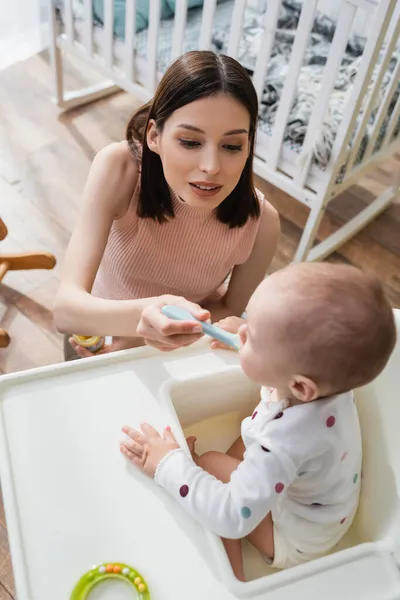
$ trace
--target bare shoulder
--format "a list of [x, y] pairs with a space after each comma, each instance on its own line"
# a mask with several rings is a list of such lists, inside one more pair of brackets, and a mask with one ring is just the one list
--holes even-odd
[[114, 206], [115, 217], [120, 216], [125, 213], [131, 200], [137, 184], [139, 173], [139, 166], [131, 154], [127, 142], [116, 142], [106, 146], [98, 152], [93, 161], [90, 173], [89, 180], [96, 183], [97, 190], [101, 190], [101, 195], [109, 198], [104, 200], [110, 205]]
[[116, 173], [119, 177], [124, 174], [134, 176], [138, 174], [138, 164], [132, 156], [127, 141], [115, 142], [106, 146], [98, 152], [93, 162], [93, 166], [96, 162], [96, 165], [106, 169], [111, 172]]

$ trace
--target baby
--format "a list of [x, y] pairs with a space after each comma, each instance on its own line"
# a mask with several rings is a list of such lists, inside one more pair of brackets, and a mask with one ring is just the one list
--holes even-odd
[[[352, 267], [323, 263], [292, 265], [270, 276], [260, 284], [249, 301], [246, 321], [233, 319], [241, 342], [240, 359], [243, 370], [248, 377], [261, 385], [261, 401], [242, 423], [241, 436], [225, 454], [211, 451], [199, 457], [194, 452], [194, 439], [188, 440], [192, 458], [179, 446], [168, 427], [162, 437], [149, 424], [143, 424], [139, 433], [128, 426], [122, 429], [128, 437], [121, 445], [122, 453], [168, 492], [194, 518], [222, 538], [235, 575], [244, 581], [241, 539], [246, 537], [275, 568], [286, 568], [316, 558], [328, 552], [343, 536], [351, 524], [358, 506], [362, 454], [360, 428], [352, 390], [373, 380], [384, 368], [395, 345], [396, 335], [393, 313], [380, 285], [375, 278]], [[224, 324], [231, 329], [232, 321]]]

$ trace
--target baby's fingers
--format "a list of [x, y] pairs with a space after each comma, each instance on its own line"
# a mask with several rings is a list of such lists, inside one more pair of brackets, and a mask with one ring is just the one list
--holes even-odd
[[141, 457], [137, 455], [132, 452], [122, 443], [121, 442], [120, 449], [121, 453], [131, 462], [136, 466], [142, 469], [144, 464], [143, 457]]
[[229, 350], [234, 351], [234, 349], [232, 347], [228, 346], [217, 340], [213, 340], [211, 343], [211, 347], [213, 350], [218, 349]]
[[142, 445], [134, 441], [130, 438], [126, 438], [128, 439], [122, 441], [120, 445], [121, 448], [123, 448], [128, 451], [135, 456], [139, 457], [140, 458], [142, 457], [144, 453], [144, 449]]
[[122, 432], [124, 433], [130, 438], [137, 443], [142, 444], [144, 443], [143, 436], [138, 431], [129, 426], [123, 426], [122, 428]]
[[158, 431], [152, 427], [152, 426], [147, 423], [141, 423], [141, 428], [143, 432], [147, 438], [157, 438], [161, 437]]

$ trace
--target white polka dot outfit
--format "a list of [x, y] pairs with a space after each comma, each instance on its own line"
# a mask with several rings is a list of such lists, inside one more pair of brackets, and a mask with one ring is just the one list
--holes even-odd
[[260, 402], [252, 414], [242, 422], [241, 433], [246, 449], [243, 461], [232, 474], [230, 483], [224, 484], [197, 466], [183, 449], [174, 450], [161, 461], [155, 475], [156, 482], [168, 491], [192, 517], [215, 533], [226, 538], [243, 538], [253, 531], [270, 511], [274, 525], [275, 555], [273, 565], [282, 568], [295, 565], [328, 552], [342, 537], [350, 525], [357, 508], [360, 488], [361, 450], [361, 435], [357, 412], [352, 392], [290, 407], [286, 401], [273, 401], [270, 390], [263, 389]]

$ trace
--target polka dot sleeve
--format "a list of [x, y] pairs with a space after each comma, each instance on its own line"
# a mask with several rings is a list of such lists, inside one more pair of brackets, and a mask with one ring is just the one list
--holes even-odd
[[296, 470], [290, 459], [279, 456], [265, 447], [254, 444], [247, 451], [244, 460], [232, 474], [230, 482], [225, 484], [198, 467], [183, 450], [174, 452], [168, 455], [158, 467], [155, 478], [156, 482], [181, 504], [185, 511], [204, 526], [222, 537], [234, 539], [242, 538], [251, 533], [273, 508], [280, 497], [296, 476]]

